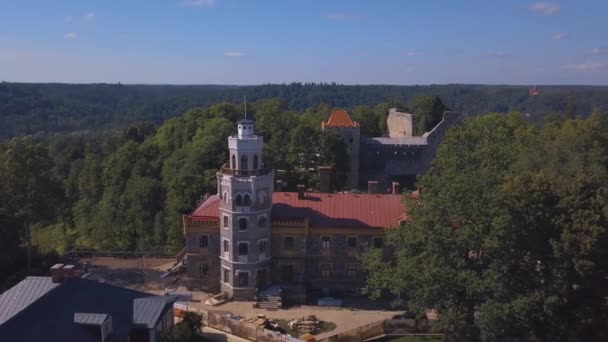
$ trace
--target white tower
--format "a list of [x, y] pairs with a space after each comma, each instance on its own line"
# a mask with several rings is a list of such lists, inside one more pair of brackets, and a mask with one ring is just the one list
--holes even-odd
[[221, 269], [220, 282], [222, 291], [237, 299], [253, 299], [256, 289], [262, 289], [270, 284], [270, 271], [271, 215], [274, 178], [273, 171], [264, 168], [263, 157], [263, 137], [255, 135], [255, 121], [245, 118], [237, 123], [238, 135], [229, 137], [229, 163], [217, 173], [218, 185], [218, 193], [221, 198], [220, 205], [221, 244], [220, 251]]

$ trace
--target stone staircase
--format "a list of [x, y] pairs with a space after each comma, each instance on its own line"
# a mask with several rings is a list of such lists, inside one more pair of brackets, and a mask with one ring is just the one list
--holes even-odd
[[282, 307], [281, 298], [278, 296], [267, 295], [261, 297], [258, 303], [259, 308], [268, 310], [272, 311], [276, 311]]

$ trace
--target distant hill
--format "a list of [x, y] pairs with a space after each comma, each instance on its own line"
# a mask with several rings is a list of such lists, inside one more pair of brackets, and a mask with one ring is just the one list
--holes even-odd
[[251, 101], [276, 97], [285, 99], [290, 109], [301, 111], [318, 104], [324, 103], [332, 106], [349, 108], [360, 105], [374, 106], [380, 103], [406, 104], [416, 95], [438, 95], [451, 109], [461, 111], [468, 115], [475, 115], [480, 113], [518, 111], [537, 116], [552, 112], [562, 113], [569, 110], [578, 115], [588, 115], [595, 107], [608, 108], [608, 86], [539, 86], [540, 95], [530, 97], [526, 86], [476, 85], [441, 85], [419, 86], [313, 84], [294, 83], [286, 85], [232, 86], [220, 85], [134, 85], [112, 84], [38, 84], [1, 82], [0, 87], [0, 137], [4, 138], [19, 135], [40, 133], [80, 131], [121, 128], [138, 121], [149, 121], [159, 124], [170, 118], [183, 114], [187, 110], [194, 107], [204, 107], [223, 101], [239, 103], [245, 95]]

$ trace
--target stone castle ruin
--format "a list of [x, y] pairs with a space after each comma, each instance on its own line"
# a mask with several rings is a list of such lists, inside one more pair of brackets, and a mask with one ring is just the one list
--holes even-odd
[[352, 120], [346, 111], [341, 109], [334, 111], [328, 120], [322, 123], [322, 129], [334, 131], [340, 135], [347, 147], [347, 152], [350, 158], [350, 170], [346, 180], [347, 187], [354, 189], [358, 188], [365, 189], [370, 181], [377, 181], [379, 189], [388, 189], [395, 181], [406, 187], [413, 187], [417, 175], [422, 174], [428, 170], [440, 144], [449, 128], [458, 124], [461, 119], [461, 113], [449, 111], [444, 112], [442, 120], [430, 131], [420, 136], [413, 136], [413, 114], [401, 112], [394, 108], [390, 108], [387, 120], [389, 137], [371, 137], [361, 136], [359, 123]]

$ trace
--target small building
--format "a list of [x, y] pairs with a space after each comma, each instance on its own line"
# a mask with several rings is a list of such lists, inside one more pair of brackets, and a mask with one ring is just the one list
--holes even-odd
[[37, 341], [60, 342], [70, 341], [89, 342], [138, 341], [160, 341], [161, 336], [169, 331], [173, 325], [173, 303], [175, 299], [171, 297], [161, 297], [92, 280], [78, 277], [72, 265], [57, 264], [51, 268], [51, 277], [30, 276], [0, 295], [0, 341]]

